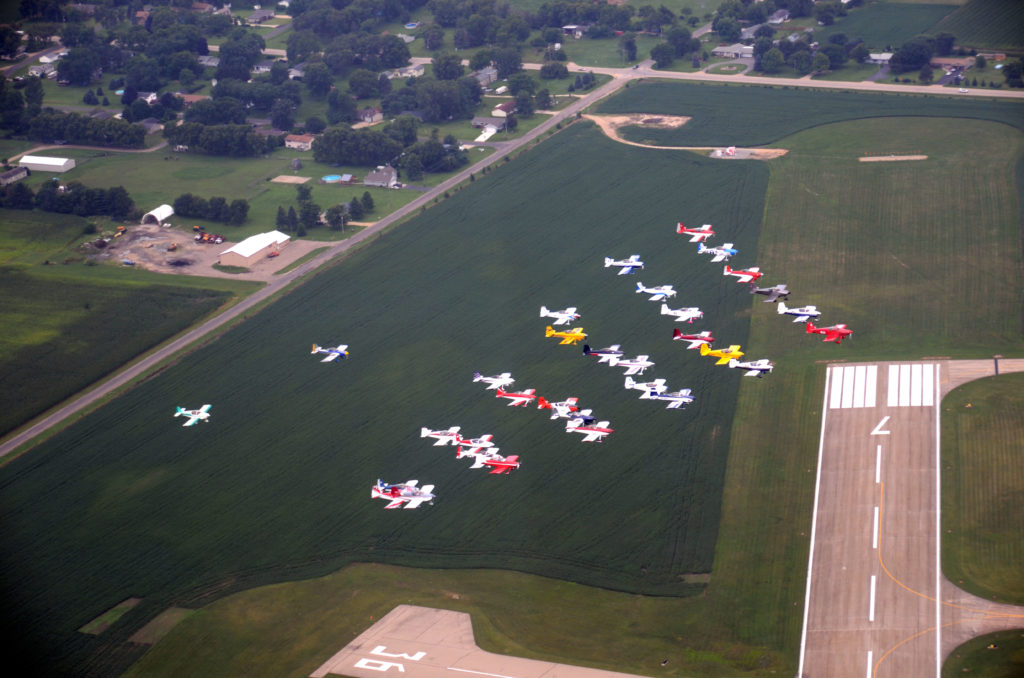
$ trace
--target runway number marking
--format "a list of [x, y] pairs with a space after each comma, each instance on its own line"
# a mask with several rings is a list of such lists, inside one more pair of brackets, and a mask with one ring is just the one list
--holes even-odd
[[891, 416], [887, 415], [881, 419], [881, 420], [872, 431], [870, 435], [890, 435], [891, 432], [888, 430], [882, 430], [882, 426], [886, 424]]
[[[392, 668], [396, 668], [400, 672], [405, 672], [405, 668], [403, 664], [398, 662], [390, 662], [367, 658], [360, 658], [354, 665], [355, 668], [361, 668], [384, 672], [388, 671]], [[419, 661], [428, 654], [423, 651], [419, 651], [412, 655], [401, 653], [390, 653], [386, 652], [386, 645], [379, 645], [369, 652], [370, 654], [384, 657], [402, 659], [413, 661]]]

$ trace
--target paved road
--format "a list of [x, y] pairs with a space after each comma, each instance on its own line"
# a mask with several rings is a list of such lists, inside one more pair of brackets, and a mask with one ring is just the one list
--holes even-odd
[[[1024, 626], [1024, 608], [992, 604], [956, 588], [941, 576], [939, 518], [939, 411], [942, 395], [960, 383], [994, 373], [993, 360], [836, 365], [827, 370], [799, 676], [809, 678], [877, 678], [934, 675], [939, 678], [943, 660], [956, 646], [983, 632]], [[1000, 372], [1024, 371], [1024, 360], [1000, 360]]]
[[342, 675], [357, 678], [375, 678], [383, 673], [408, 675], [420, 678], [470, 678], [474, 676], [485, 676], [495, 678], [642, 678], [634, 675], [496, 654], [483, 651], [476, 646], [469, 613], [407, 605], [399, 605], [329, 659], [311, 674], [311, 678], [325, 678], [331, 675]]

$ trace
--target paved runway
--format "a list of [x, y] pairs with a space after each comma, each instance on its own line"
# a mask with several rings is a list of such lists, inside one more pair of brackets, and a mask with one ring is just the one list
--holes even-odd
[[[962, 382], [995, 373], [996, 361], [933, 361], [829, 366], [827, 370], [799, 674], [808, 678], [940, 676], [942, 661], [957, 645], [976, 635], [994, 630], [1024, 626], [1024, 608], [991, 604], [959, 590], [942, 577], [939, 562], [939, 429], [941, 396]], [[1024, 371], [1024, 360], [1000, 361], [1000, 372]]]
[[494, 654], [480, 650], [475, 644], [469, 613], [407, 605], [399, 605], [332, 657], [311, 674], [311, 678], [324, 678], [330, 675], [342, 675], [357, 678], [375, 678], [384, 673], [409, 675], [418, 678], [573, 678], [642, 678], [634, 675]]

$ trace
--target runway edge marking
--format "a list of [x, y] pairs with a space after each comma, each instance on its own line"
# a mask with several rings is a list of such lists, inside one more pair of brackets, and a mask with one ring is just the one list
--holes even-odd
[[936, 363], [934, 367], [935, 377], [933, 381], [933, 386], [935, 390], [934, 404], [935, 410], [935, 477], [936, 499], [935, 536], [936, 536], [935, 585], [936, 654], [935, 659], [935, 678], [941, 678], [942, 661], [941, 590], [941, 581], [942, 577], [941, 566], [941, 458], [940, 454], [941, 438], [941, 396], [939, 392], [941, 363]]
[[822, 412], [822, 421], [819, 442], [811, 529], [804, 611], [800, 648], [800, 655], [798, 667], [798, 676], [803, 676], [807, 633], [814, 552], [817, 516], [819, 501], [821, 472], [825, 429], [828, 404], [830, 379], [833, 368], [827, 368], [826, 373], [826, 381], [823, 395]]

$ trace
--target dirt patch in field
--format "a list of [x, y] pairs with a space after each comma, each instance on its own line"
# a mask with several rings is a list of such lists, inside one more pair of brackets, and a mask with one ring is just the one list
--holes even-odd
[[923, 160], [929, 157], [926, 155], [887, 155], [885, 156], [868, 156], [858, 158], [859, 162], [877, 162], [900, 161], [904, 161]]
[[286, 175], [279, 175], [271, 179], [271, 182], [287, 184], [303, 184], [311, 179], [309, 177], [305, 177]]
[[585, 114], [583, 117], [597, 124], [606, 136], [618, 142], [639, 147], [668, 150], [695, 151], [705, 151], [711, 157], [726, 159], [756, 159], [765, 160], [780, 157], [787, 153], [788, 149], [777, 149], [737, 148], [734, 153], [727, 156], [723, 149], [708, 147], [693, 147], [661, 146], [630, 141], [621, 137], [618, 132], [621, 127], [630, 126], [663, 129], [677, 129], [689, 121], [691, 117], [645, 114], [615, 115], [597, 115]]
[[154, 644], [170, 631], [174, 626], [195, 611], [183, 608], [172, 607], [165, 610], [129, 638], [130, 642], [138, 644]]

